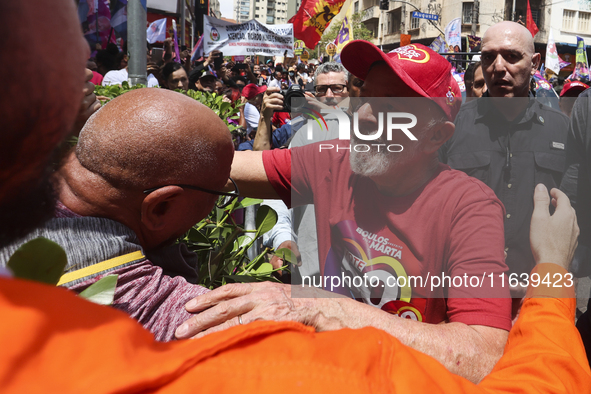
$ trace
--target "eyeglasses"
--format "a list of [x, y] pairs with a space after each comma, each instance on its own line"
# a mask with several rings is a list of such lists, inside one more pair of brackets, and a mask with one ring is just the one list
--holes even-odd
[[240, 196], [238, 186], [232, 178], [229, 178], [233, 185], [235, 190], [232, 192], [226, 192], [216, 191], [208, 189], [190, 185], [184, 184], [164, 185], [144, 190], [143, 193], [147, 195], [161, 188], [168, 186], [177, 186], [182, 188], [200, 191], [216, 195], [223, 196], [217, 201], [216, 206], [221, 209], [222, 209], [230, 205], [234, 200], [236, 198]]
[[338, 84], [333, 84], [331, 85], [319, 85], [315, 86], [315, 90], [316, 94], [321, 95], [325, 95], [327, 92], [329, 88], [335, 94], [339, 94], [343, 92], [346, 87], [346, 85]]

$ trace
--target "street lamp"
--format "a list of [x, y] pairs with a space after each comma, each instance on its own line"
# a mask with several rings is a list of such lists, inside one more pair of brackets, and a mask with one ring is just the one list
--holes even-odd
[[[409, 2], [401, 0], [391, 0], [389, 1], [400, 2], [406, 4], [411, 5], [416, 11], [421, 12], [415, 5]], [[430, 23], [444, 35], [446, 34], [431, 20], [428, 20]], [[381, 7], [381, 2], [380, 5]]]

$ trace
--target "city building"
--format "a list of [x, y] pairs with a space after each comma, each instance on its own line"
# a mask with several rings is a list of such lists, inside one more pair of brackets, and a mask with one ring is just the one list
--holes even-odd
[[[536, 48], [540, 44], [538, 49], [545, 56], [547, 37], [551, 28], [559, 56], [565, 61], [571, 64], [562, 69], [559, 75], [565, 78], [573, 72], [575, 63], [575, 53], [578, 36], [584, 39], [586, 44], [591, 44], [591, 2], [587, 1], [571, 0], [567, 0], [549, 4], [545, 7], [540, 8], [545, 11], [539, 13], [545, 17], [544, 32], [540, 31], [536, 36]], [[540, 33], [545, 33], [539, 37]], [[586, 56], [589, 57], [589, 51]]]
[[295, 1], [291, 0], [293, 1], [288, 1], [287, 16], [287, 18], [288, 20], [294, 16], [299, 8], [301, 4], [302, 0], [297, 0]]
[[220, 1], [221, 0], [209, 0], [210, 12], [210, 16], [214, 16], [217, 18], [221, 18]]
[[288, 5], [288, 2], [294, 2], [291, 0], [234, 0], [235, 19], [240, 23], [243, 23], [249, 20], [254, 19], [264, 24], [285, 24], [288, 20], [288, 7], [293, 9], [293, 5]]
[[[388, 1], [388, 10], [380, 10], [380, 0], [352, 0], [353, 13], [361, 12], [361, 21], [374, 35], [373, 43], [381, 47], [385, 51], [392, 50], [400, 45], [400, 34], [409, 34], [412, 42], [428, 45], [438, 36], [443, 36], [446, 25], [452, 20], [458, 17], [462, 17], [462, 37], [472, 33], [472, 25], [474, 1], [450, 0], [424, 0]], [[475, 35], [481, 37], [489, 26], [505, 19], [505, 0], [479, 1], [479, 12], [475, 29]], [[416, 18], [412, 16], [413, 11], [425, 14], [436, 15], [437, 21], [423, 18]]]

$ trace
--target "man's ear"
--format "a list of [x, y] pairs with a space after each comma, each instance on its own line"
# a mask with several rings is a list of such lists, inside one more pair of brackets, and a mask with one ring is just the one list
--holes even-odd
[[532, 70], [531, 75], [533, 76], [538, 69], [540, 65], [541, 61], [541, 54], [539, 53], [535, 53], [532, 57]]
[[437, 125], [430, 130], [428, 139], [424, 149], [426, 153], [431, 153], [435, 152], [447, 141], [451, 138], [455, 130], [455, 125], [451, 121], [447, 121]]
[[164, 229], [167, 225], [170, 213], [174, 210], [174, 204], [178, 203], [183, 189], [177, 186], [169, 185], [156, 190], [146, 196], [141, 204], [141, 223], [148, 231], [156, 231]]

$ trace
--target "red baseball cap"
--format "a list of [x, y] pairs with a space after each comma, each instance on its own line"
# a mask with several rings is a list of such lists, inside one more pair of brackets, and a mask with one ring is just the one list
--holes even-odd
[[341, 54], [341, 60], [346, 69], [358, 78], [365, 80], [372, 65], [376, 62], [385, 61], [396, 74], [401, 78], [403, 82], [419, 95], [433, 99], [443, 110], [450, 121], [454, 120], [461, 106], [462, 98], [460, 89], [451, 72], [451, 64], [443, 57], [426, 46], [419, 44], [412, 44], [395, 49], [387, 54], [371, 43], [363, 40], [355, 40], [345, 46]]
[[562, 97], [568, 93], [569, 93], [569, 96], [574, 95], [578, 96], [580, 93], [589, 88], [590, 87], [586, 84], [582, 82], [578, 81], [573, 81], [566, 83], [560, 93], [560, 97]]
[[242, 96], [243, 96], [248, 100], [250, 100], [257, 96], [257, 95], [266, 91], [267, 87], [266, 85], [260, 86], [257, 85], [253, 83], [252, 83], [245, 86], [244, 87], [242, 91]]

